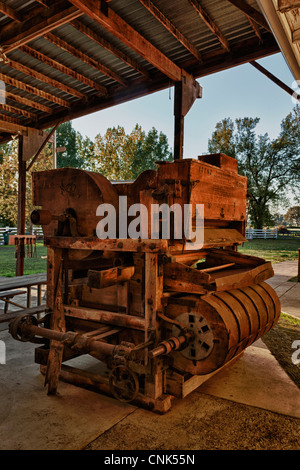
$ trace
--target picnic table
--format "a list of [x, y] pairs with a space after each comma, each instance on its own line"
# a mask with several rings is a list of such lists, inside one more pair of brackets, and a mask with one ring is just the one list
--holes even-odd
[[12, 304], [21, 308], [25, 308], [12, 300], [11, 300], [15, 295], [19, 295], [23, 293], [22, 289], [27, 289], [27, 308], [31, 308], [31, 289], [33, 286], [37, 286], [37, 306], [41, 306], [41, 289], [43, 284], [44, 286], [47, 282], [47, 273], [40, 273], [42, 274], [25, 275], [12, 278], [8, 278], [0, 280], [0, 300], [3, 300], [5, 303], [5, 313], [7, 313], [8, 308], [8, 304]]

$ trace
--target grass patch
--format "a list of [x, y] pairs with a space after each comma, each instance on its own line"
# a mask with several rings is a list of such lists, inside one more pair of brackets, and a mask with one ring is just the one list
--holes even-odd
[[285, 261], [293, 261], [298, 259], [298, 250], [300, 247], [300, 241], [296, 239], [253, 239], [255, 240], [250, 240], [241, 247], [239, 248], [239, 252], [243, 254], [260, 257], [264, 259], [273, 263], [277, 263]]
[[[47, 248], [41, 243], [37, 243], [36, 248], [36, 258], [25, 258], [24, 263], [24, 275], [43, 273], [47, 271], [47, 260], [40, 257], [47, 255]], [[0, 276], [9, 277], [14, 277], [16, 269], [15, 246], [5, 245], [0, 245]]]

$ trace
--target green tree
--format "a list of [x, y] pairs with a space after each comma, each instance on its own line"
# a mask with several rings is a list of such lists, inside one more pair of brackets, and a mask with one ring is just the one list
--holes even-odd
[[107, 129], [105, 135], [98, 134], [95, 139], [94, 153], [89, 165], [90, 169], [101, 173], [108, 178], [114, 180], [129, 180], [136, 179], [141, 172], [147, 169], [156, 169], [155, 162], [168, 160], [172, 160], [172, 154], [169, 149], [167, 137], [162, 133], [153, 128], [146, 134], [137, 123], [130, 134], [126, 134], [125, 129], [120, 126]]
[[153, 127], [144, 138], [139, 140], [133, 160], [132, 167], [132, 175], [134, 179], [137, 178], [140, 173], [148, 169], [156, 169], [155, 162], [166, 161], [172, 161], [173, 157], [172, 153], [169, 148], [168, 140], [165, 134], [159, 132]]
[[289, 190], [296, 194], [300, 187], [300, 114], [299, 105], [281, 122], [281, 132], [277, 139], [270, 140], [268, 134], [262, 135], [256, 135], [256, 127], [259, 122], [259, 118], [250, 118], [236, 119], [234, 124], [231, 119], [226, 119], [217, 124], [216, 128], [208, 144], [208, 152], [213, 153], [225, 153], [238, 159], [240, 172], [248, 178], [248, 192], [250, 199], [250, 215], [252, 224], [256, 229], [271, 224], [271, 213], [272, 205], [285, 200]]
[[57, 167], [59, 168], [68, 167], [81, 168], [84, 163], [80, 155], [77, 150], [77, 134], [75, 130], [72, 126], [72, 122], [70, 121], [60, 125], [56, 132], [56, 143], [57, 147], [64, 147], [67, 149], [63, 152], [57, 154]]
[[284, 219], [287, 223], [291, 225], [300, 226], [300, 206], [296, 206], [289, 208], [289, 209], [285, 215], [284, 214]]

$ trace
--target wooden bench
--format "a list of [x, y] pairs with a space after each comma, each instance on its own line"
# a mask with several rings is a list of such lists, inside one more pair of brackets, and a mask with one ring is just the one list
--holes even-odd
[[4, 314], [8, 314], [8, 310], [9, 304], [22, 308], [24, 308], [25, 307], [18, 304], [11, 300], [13, 298], [18, 295], [26, 294], [26, 291], [22, 290], [10, 290], [8, 291], [4, 291], [0, 292], [0, 300], [4, 301], [5, 303], [4, 310]]

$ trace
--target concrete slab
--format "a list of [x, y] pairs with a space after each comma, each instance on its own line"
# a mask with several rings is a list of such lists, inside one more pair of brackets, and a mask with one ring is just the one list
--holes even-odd
[[34, 344], [20, 343], [12, 339], [7, 331], [0, 333], [0, 339], [6, 343], [6, 365], [0, 364], [0, 450], [72, 450], [81, 449], [136, 409], [133, 405], [121, 403], [113, 399], [60, 381], [59, 388], [59, 394], [56, 398], [48, 396], [44, 387], [44, 378], [40, 373], [38, 365], [34, 363]]
[[299, 389], [280, 366], [274, 357], [266, 347], [261, 347], [261, 343], [256, 343], [246, 349], [243, 355], [234, 363], [229, 367], [221, 371], [204, 384], [198, 388], [199, 391], [213, 396], [260, 408], [296, 418], [300, 418], [300, 391]]

